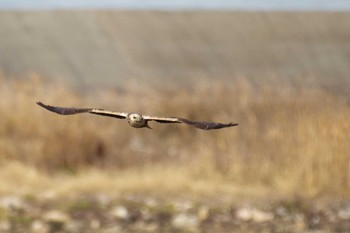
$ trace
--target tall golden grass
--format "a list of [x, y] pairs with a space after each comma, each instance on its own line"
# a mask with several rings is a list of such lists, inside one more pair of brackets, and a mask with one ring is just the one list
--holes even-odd
[[[47, 185], [51, 182], [43, 177], [67, 172], [78, 175], [92, 170], [94, 186], [103, 184], [102, 179], [105, 179], [106, 189], [110, 188], [114, 176], [120, 176], [127, 180], [121, 185], [130, 189], [130, 182], [135, 182], [136, 191], [147, 190], [164, 185], [169, 190], [183, 192], [189, 189], [217, 191], [221, 189], [216, 185], [223, 184], [227, 187], [244, 186], [259, 186], [293, 195], [325, 195], [350, 196], [350, 108], [347, 99], [314, 85], [306, 87], [274, 81], [264, 84], [253, 84], [241, 77], [231, 82], [217, 82], [213, 80], [198, 80], [185, 86], [177, 84], [160, 86], [154, 83], [130, 83], [121, 88], [98, 88], [87, 91], [78, 91], [63, 84], [49, 84], [35, 74], [21, 79], [0, 76], [0, 162], [3, 168], [1, 172], [2, 180], [8, 180], [7, 174], [15, 174], [12, 179], [17, 179], [28, 168], [40, 182]], [[53, 114], [39, 107], [34, 103], [39, 100], [52, 105], [96, 107], [119, 111], [140, 112], [145, 114], [182, 116], [193, 119], [225, 122], [232, 121], [240, 123], [239, 127], [213, 131], [203, 131], [183, 125], [163, 125], [155, 123], [151, 125], [155, 130], [130, 128], [125, 121], [84, 114], [69, 116], [61, 116]], [[21, 171], [13, 173], [9, 164], [16, 169]], [[1, 192], [6, 192], [6, 188], [1, 187]]]

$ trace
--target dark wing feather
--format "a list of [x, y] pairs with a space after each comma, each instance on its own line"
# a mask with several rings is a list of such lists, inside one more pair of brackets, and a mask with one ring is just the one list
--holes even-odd
[[113, 117], [122, 119], [126, 118], [127, 114], [127, 113], [114, 112], [108, 111], [102, 109], [86, 108], [80, 108], [64, 107], [60, 107], [52, 106], [44, 104], [41, 102], [37, 102], [38, 105], [52, 112], [62, 115], [70, 115], [82, 113], [88, 113], [105, 116]]
[[159, 123], [182, 123], [178, 121], [173, 121], [163, 120], [153, 120]]
[[87, 108], [75, 108], [61, 107], [57, 107], [44, 104], [41, 102], [37, 102], [38, 105], [52, 112], [54, 112], [61, 115], [71, 115], [75, 114], [82, 113], [90, 112], [91, 109]]
[[218, 129], [229, 127], [237, 126], [239, 124], [231, 122], [229, 123], [219, 123], [211, 122], [195, 121], [182, 118], [178, 118], [180, 122], [193, 126], [197, 128], [205, 130]]
[[143, 115], [143, 118], [148, 121], [155, 121], [161, 123], [184, 123], [195, 127], [201, 129], [205, 130], [218, 129], [228, 127], [236, 126], [239, 124], [235, 123], [222, 123], [206, 122], [189, 120], [184, 118], [174, 117], [163, 117], [149, 116]]

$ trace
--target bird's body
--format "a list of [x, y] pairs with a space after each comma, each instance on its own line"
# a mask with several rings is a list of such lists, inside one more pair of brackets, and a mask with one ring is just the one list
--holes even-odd
[[143, 118], [141, 114], [135, 113], [132, 113], [128, 114], [126, 118], [128, 122], [132, 127], [139, 128], [147, 127], [149, 128], [147, 121]]
[[40, 102], [37, 102], [38, 105], [52, 112], [62, 115], [70, 115], [82, 113], [88, 113], [105, 116], [112, 117], [120, 119], [126, 119], [130, 125], [135, 128], [150, 128], [148, 124], [149, 121], [155, 121], [159, 123], [183, 123], [194, 126], [194, 127], [205, 130], [225, 128], [228, 127], [237, 126], [237, 123], [224, 123], [206, 122], [189, 120], [184, 118], [174, 117], [160, 117], [143, 115], [138, 113], [130, 113], [107, 111], [107, 110], [91, 108], [77, 108], [57, 107], [44, 104]]

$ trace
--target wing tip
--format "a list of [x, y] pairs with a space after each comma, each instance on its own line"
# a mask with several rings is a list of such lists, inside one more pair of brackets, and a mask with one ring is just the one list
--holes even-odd
[[48, 105], [46, 105], [40, 101], [37, 101], [36, 104], [44, 108], [47, 108]]
[[183, 118], [178, 118], [180, 122], [193, 126], [199, 129], [205, 130], [220, 129], [230, 127], [237, 126], [240, 124], [232, 122], [228, 123], [222, 123], [208, 122], [194, 121]]

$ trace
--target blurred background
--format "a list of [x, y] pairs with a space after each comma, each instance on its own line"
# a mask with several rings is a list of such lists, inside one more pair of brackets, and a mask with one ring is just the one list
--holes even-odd
[[[348, 232], [350, 228], [350, 75], [350, 2], [343, 0], [332, 1], [310, 0], [301, 2], [284, 0], [254, 1], [158, 1], [154, 0], [112, 1], [0, 1], [0, 165], [0, 231], [9, 232], [280, 232]], [[132, 128], [124, 121], [85, 114], [65, 117], [53, 114], [38, 107], [36, 101], [59, 106], [104, 108], [110, 110], [165, 116], [177, 116], [199, 120], [240, 123], [238, 127], [214, 131], [203, 131], [183, 125], [151, 124], [153, 130]]]

